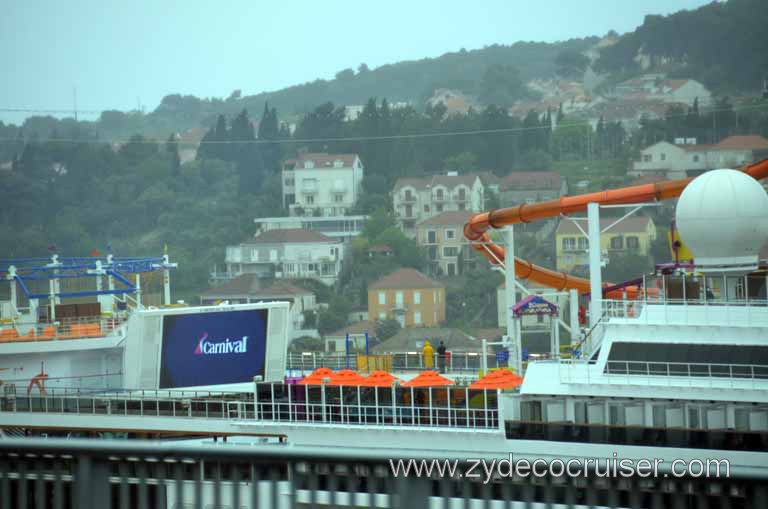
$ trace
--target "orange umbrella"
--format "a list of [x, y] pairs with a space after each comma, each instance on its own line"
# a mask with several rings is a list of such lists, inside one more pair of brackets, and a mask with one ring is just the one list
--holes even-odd
[[314, 371], [309, 375], [299, 382], [299, 385], [321, 385], [324, 378], [329, 378], [333, 375], [333, 371], [328, 368], [319, 368]]
[[357, 386], [364, 382], [365, 378], [354, 371], [349, 369], [344, 369], [333, 374], [330, 378], [328, 385], [339, 386]]
[[473, 389], [497, 389], [514, 388], [520, 386], [523, 382], [523, 378], [519, 376], [507, 369], [500, 369], [491, 372], [487, 375], [471, 384], [468, 388]]
[[391, 387], [394, 381], [400, 379], [385, 371], [378, 370], [371, 373], [360, 385], [368, 387]]
[[428, 387], [447, 386], [454, 385], [456, 382], [444, 377], [433, 371], [424, 371], [417, 376], [409, 381], [402, 384], [403, 387]]

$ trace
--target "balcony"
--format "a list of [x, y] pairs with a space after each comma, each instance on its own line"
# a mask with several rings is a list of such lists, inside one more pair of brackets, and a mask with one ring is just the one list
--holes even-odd
[[306, 180], [302, 182], [301, 188], [301, 192], [305, 194], [310, 194], [317, 193], [318, 191], [318, 187], [317, 182], [313, 181], [306, 181]]
[[416, 196], [411, 194], [407, 194], [402, 196], [400, 201], [403, 203], [415, 203], [416, 201]]

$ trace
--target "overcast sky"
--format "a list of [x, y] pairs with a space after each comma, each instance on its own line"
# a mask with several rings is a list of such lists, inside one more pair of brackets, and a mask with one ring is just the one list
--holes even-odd
[[[75, 87], [79, 110], [134, 109], [139, 103], [150, 112], [167, 93], [225, 97], [235, 88], [247, 95], [322, 78], [332, 78], [337, 71], [366, 62], [370, 68], [403, 60], [432, 57], [461, 48], [474, 49], [493, 44], [510, 44], [520, 40], [548, 42], [592, 35], [603, 35], [612, 29], [621, 33], [633, 30], [647, 14], [665, 14], [702, 5], [708, 0], [483, 0], [476, 2], [436, 0], [388, 0], [384, 2], [291, 0], [227, 0], [220, 2], [197, 0], [4, 0], [0, 17], [0, 108], [72, 109]], [[20, 122], [26, 115], [0, 111], [0, 120]]]

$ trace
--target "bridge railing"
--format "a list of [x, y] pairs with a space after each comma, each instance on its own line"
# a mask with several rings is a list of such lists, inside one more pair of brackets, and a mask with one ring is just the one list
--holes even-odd
[[[664, 480], [637, 476], [609, 480], [593, 472], [575, 477], [560, 475], [494, 475], [488, 483], [484, 475], [466, 475], [474, 462], [429, 450], [401, 450], [360, 448], [338, 449], [330, 448], [235, 445], [207, 446], [170, 442], [110, 440], [0, 439], [0, 506], [26, 509], [34, 507], [76, 507], [80, 509], [211, 507], [286, 509], [297, 507], [353, 507], [446, 509], [456, 507], [528, 507], [533, 505], [565, 507], [730, 507], [761, 508], [768, 507], [768, 491], [763, 472], [731, 470], [729, 478], [664, 476]], [[404, 474], [401, 466], [413, 460], [458, 465], [452, 474], [433, 468], [429, 474]], [[501, 453], [482, 457], [487, 463], [508, 457]], [[670, 471], [668, 465], [660, 465], [660, 476]]]

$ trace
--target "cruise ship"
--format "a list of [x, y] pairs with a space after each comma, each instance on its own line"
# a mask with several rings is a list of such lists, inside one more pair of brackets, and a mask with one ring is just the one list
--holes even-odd
[[[180, 448], [203, 443], [216, 449], [247, 444], [255, 456], [268, 451], [310, 451], [361, 458], [475, 458], [555, 461], [586, 457], [596, 462], [657, 460], [664, 466], [655, 478], [621, 478], [560, 481], [550, 474], [545, 485], [491, 474], [489, 482], [437, 479], [421, 500], [431, 507], [491, 507], [707, 507], [768, 507], [768, 260], [760, 258], [760, 249], [768, 240], [768, 195], [759, 181], [768, 175], [768, 160], [739, 170], [712, 170], [695, 178], [623, 188], [477, 214], [466, 225], [465, 234], [475, 248], [505, 272], [509, 310], [508, 334], [498, 346], [484, 341], [477, 370], [457, 372], [444, 365], [440, 374], [399, 363], [405, 352], [347, 357], [316, 370], [306, 369], [287, 353], [289, 303], [281, 302], [193, 307], [172, 305], [167, 274], [173, 266], [167, 256], [145, 259], [91, 258], [5, 261], [0, 273], [11, 284], [10, 301], [3, 302], [0, 330], [0, 428], [13, 444], [22, 436], [98, 436], [104, 438], [156, 438]], [[627, 215], [667, 199], [675, 199], [676, 248], [690, 249], [694, 259], [676, 259], [624, 284], [601, 281], [600, 211], [618, 207]], [[273, 507], [423, 507], [397, 500], [397, 487], [374, 488], [371, 481], [353, 488], [348, 478], [366, 477], [357, 470], [324, 470], [309, 476], [304, 464], [285, 460], [291, 467], [274, 474], [294, 498], [278, 503], [281, 488], [273, 488]], [[514, 258], [514, 224], [556, 216], [573, 219], [586, 212], [591, 278], [579, 279]], [[570, 309], [562, 323], [578, 338], [566, 351], [556, 339], [546, 358], [524, 362], [515, 292], [527, 279], [569, 294]], [[203, 473], [195, 486], [154, 480], [169, 507], [184, 507], [185, 494], [213, 506], [239, 506], [241, 477], [227, 477], [232, 493], [208, 492]], [[130, 275], [152, 271], [163, 273], [164, 303], [154, 307], [142, 305], [140, 279]], [[493, 384], [494, 362], [506, 362], [507, 356], [488, 356], [491, 347], [508, 352], [508, 373], [522, 375], [522, 381]], [[60, 292], [60, 280], [86, 276], [97, 278], [94, 291]], [[95, 303], [76, 304], [71, 316], [61, 316], [58, 300], [86, 295], [98, 297]], [[582, 329], [575, 318], [579, 301], [589, 303], [589, 321]], [[728, 462], [728, 479], [709, 478], [718, 461]], [[678, 477], [674, 461], [701, 467]], [[28, 282], [44, 280], [48, 290], [35, 293]], [[493, 229], [501, 230], [505, 246], [494, 243]], [[241, 490], [259, 491], [254, 477]], [[254, 507], [262, 500], [256, 494], [245, 507]]]

